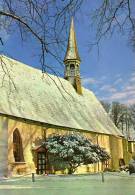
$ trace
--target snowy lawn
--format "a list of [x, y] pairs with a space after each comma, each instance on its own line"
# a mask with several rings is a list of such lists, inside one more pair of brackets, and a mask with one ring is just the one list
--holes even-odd
[[18, 178], [12, 178], [12, 180], [2, 181], [0, 181], [0, 195], [135, 195], [135, 176], [130, 176], [126, 173], [105, 173], [105, 182], [103, 183], [101, 179], [101, 175], [86, 175], [64, 176], [36, 176], [36, 180], [33, 184], [30, 177], [17, 179]]

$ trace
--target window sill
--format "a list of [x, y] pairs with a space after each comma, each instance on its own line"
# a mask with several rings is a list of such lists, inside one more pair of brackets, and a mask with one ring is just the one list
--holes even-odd
[[26, 164], [26, 162], [14, 162], [11, 164], [18, 165]]

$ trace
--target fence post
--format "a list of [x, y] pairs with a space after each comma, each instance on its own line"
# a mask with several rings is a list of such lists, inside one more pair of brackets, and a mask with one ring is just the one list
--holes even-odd
[[36, 174], [32, 173], [32, 182], [35, 182], [35, 175]]
[[102, 178], [102, 182], [106, 181], [104, 179], [104, 172], [101, 172]]

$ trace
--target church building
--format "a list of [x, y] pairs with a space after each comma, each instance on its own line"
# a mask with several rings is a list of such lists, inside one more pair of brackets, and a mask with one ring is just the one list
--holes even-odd
[[104, 148], [110, 153], [111, 159], [103, 164], [99, 163], [85, 166], [80, 166], [75, 173], [97, 172], [106, 168], [116, 170], [119, 168], [119, 163], [123, 160], [128, 164], [128, 144], [121, 132], [117, 129], [92, 91], [89, 90], [82, 87], [80, 73], [80, 68], [81, 60], [79, 56], [73, 20], [72, 18], [70, 29], [67, 50], [64, 60], [65, 70], [64, 79], [50, 74], [44, 74], [39, 70], [3, 55], [0, 56], [0, 136], [0, 176], [10, 176], [18, 174], [25, 174], [35, 172], [38, 174], [49, 173], [66, 173], [59, 170], [55, 170], [54, 166], [49, 166], [45, 150], [42, 146], [42, 142], [49, 136], [55, 134], [59, 134], [80, 133], [99, 145]]

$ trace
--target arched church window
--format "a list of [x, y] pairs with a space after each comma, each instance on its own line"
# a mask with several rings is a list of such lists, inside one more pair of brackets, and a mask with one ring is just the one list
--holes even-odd
[[15, 161], [16, 162], [24, 162], [23, 151], [22, 145], [22, 141], [21, 136], [18, 129], [15, 129], [13, 133], [13, 153]]
[[74, 64], [70, 64], [70, 76], [75, 76], [75, 65]]

